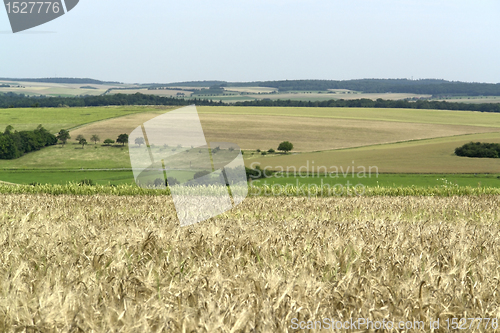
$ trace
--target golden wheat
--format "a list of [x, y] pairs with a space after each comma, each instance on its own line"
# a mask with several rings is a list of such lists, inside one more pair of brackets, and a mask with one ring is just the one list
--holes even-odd
[[[249, 198], [243, 204], [224, 214], [205, 222], [185, 228], [179, 227], [171, 197], [149, 196], [4, 194], [0, 199], [0, 332], [293, 332], [291, 319], [306, 320], [365, 318], [372, 320], [425, 321], [426, 328], [414, 331], [429, 332], [428, 321], [440, 318], [442, 325], [436, 332], [446, 332], [443, 322], [448, 318], [498, 318], [500, 269], [499, 196], [421, 197], [287, 198]], [[484, 325], [467, 331], [488, 332]]]

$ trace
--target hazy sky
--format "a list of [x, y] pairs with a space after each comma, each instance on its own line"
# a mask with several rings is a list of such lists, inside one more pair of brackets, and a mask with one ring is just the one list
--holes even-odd
[[196, 80], [253, 81], [258, 80], [304, 79], [407, 78], [439, 78], [453, 80], [500, 83], [500, 0], [343, 0], [183, 0], [179, 1], [81, 0], [78, 6], [62, 17], [24, 33], [12, 34], [5, 9], [0, 8], [0, 77], [84, 77], [132, 83], [165, 82]]

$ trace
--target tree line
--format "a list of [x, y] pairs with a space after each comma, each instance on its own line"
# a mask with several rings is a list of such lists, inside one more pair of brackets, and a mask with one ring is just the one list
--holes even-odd
[[47, 146], [54, 145], [57, 143], [57, 138], [40, 125], [33, 131], [15, 131], [13, 127], [9, 124], [3, 133], [0, 133], [0, 159], [13, 159], [18, 158], [29, 152], [35, 151]]
[[375, 108], [395, 108], [418, 109], [456, 110], [469, 111], [494, 112], [500, 112], [500, 103], [481, 103], [477, 104], [471, 103], [461, 103], [441, 101], [436, 101], [420, 100], [416, 101], [398, 100], [387, 100], [379, 99], [375, 100], [367, 99], [345, 100], [341, 99], [337, 100], [317, 101], [278, 100], [263, 99], [262, 100], [237, 102], [232, 105], [239, 106], [286, 107], [330, 107]]
[[61, 107], [65, 106], [74, 107], [97, 106], [102, 106], [139, 105], [160, 105], [179, 106], [195, 104], [198, 105], [221, 105], [222, 103], [204, 99], [191, 99], [187, 100], [175, 98], [141, 94], [142, 93], [130, 94], [119, 94], [95, 96], [58, 97], [32, 96], [27, 96], [23, 94], [6, 93], [0, 95], [0, 108], [15, 108], [38, 107]]
[[268, 99], [230, 103], [199, 98], [189, 99], [182, 99], [150, 95], [145, 95], [140, 93], [93, 96], [65, 97], [39, 97], [28, 96], [21, 94], [6, 93], [0, 95], [0, 108], [53, 107], [61, 107], [65, 106], [74, 107], [96, 106], [145, 105], [185, 106], [195, 104], [201, 106], [216, 106], [227, 105], [242, 106], [271, 107], [275, 106], [282, 107], [345, 107], [368, 108], [400, 108], [475, 111], [488, 112], [500, 112], [500, 103], [463, 103], [453, 102], [420, 100], [416, 101], [398, 100], [386, 100], [380, 99], [374, 100], [368, 99], [346, 100], [308, 101], [286, 100], [272, 100]]

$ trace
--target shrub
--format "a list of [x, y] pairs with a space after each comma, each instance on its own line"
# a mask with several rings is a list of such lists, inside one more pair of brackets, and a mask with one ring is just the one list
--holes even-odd
[[180, 183], [176, 178], [172, 177], [167, 177], [167, 186], [172, 186], [180, 184]]
[[268, 153], [275, 153], [275, 150], [271, 148], [271, 149], [268, 150]]
[[95, 184], [93, 180], [89, 179], [82, 179], [79, 183], [79, 185], [85, 185], [94, 186]]
[[165, 184], [165, 180], [161, 178], [156, 178], [153, 183], [155, 187], [163, 187], [163, 186], [167, 184]]
[[211, 172], [205, 170], [203, 171], [199, 171], [194, 174], [194, 179], [200, 178], [205, 176], [211, 173]]

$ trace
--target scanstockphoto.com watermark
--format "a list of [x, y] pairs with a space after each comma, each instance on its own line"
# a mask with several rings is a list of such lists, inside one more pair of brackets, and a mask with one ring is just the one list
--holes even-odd
[[328, 196], [326, 197], [337, 196], [361, 196], [365, 194], [366, 190], [366, 186], [360, 183], [354, 185], [348, 181], [344, 184], [339, 183], [332, 185], [327, 183], [325, 184], [322, 179], [320, 184], [301, 184], [297, 178], [295, 184], [290, 183], [284, 184], [269, 184], [265, 181], [256, 186], [250, 180], [249, 189], [250, 187], [249, 195], [254, 196], [266, 196], [270, 197], [275, 196], [292, 196], [317, 197]]
[[[316, 166], [314, 161], [307, 161], [305, 165], [299, 167], [291, 166], [284, 167], [280, 166], [268, 166], [261, 168], [260, 163], [256, 162], [250, 165], [249, 179], [250, 195], [257, 196], [270, 196], [297, 195], [310, 197], [333, 196], [360, 196], [365, 194], [366, 186], [362, 181], [371, 178], [378, 178], [379, 173], [377, 166], [357, 166], [353, 160], [351, 165], [346, 167], [342, 166]], [[303, 179], [309, 179], [305, 184]], [[287, 180], [293, 179], [292, 183]], [[255, 180], [257, 185], [253, 185]], [[334, 183], [336, 178], [338, 182]]]
[[497, 330], [499, 326], [499, 320], [496, 318], [451, 318], [443, 319], [439, 318], [435, 320], [432, 319], [427, 322], [416, 320], [393, 320], [389, 319], [375, 320], [364, 318], [338, 320], [331, 318], [323, 318], [322, 320], [308, 321], [302, 321], [296, 318], [292, 318], [290, 328], [296, 330], [357, 330], [377, 330], [386, 331], [395, 329], [400, 330], [412, 331], [417, 330], [429, 330], [429, 331], [442, 329], [451, 330], [465, 330], [470, 331], [476, 329], [478, 330], [482, 328], [492, 330]]

